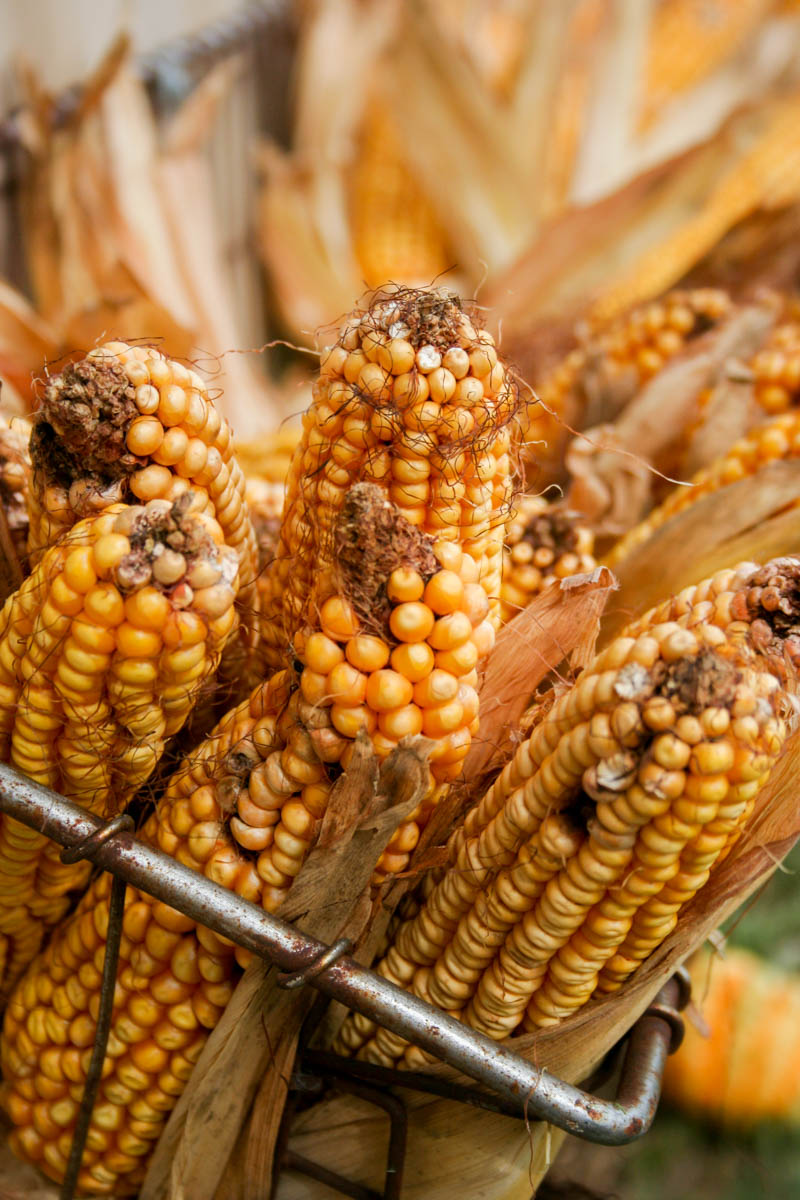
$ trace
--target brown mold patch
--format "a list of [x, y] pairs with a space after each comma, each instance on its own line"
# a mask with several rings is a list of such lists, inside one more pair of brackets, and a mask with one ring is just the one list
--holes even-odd
[[[156, 508], [145, 507], [134, 521], [128, 535], [131, 551], [121, 559], [114, 573], [115, 581], [122, 591], [128, 591], [153, 583], [168, 592], [181, 583], [185, 572], [197, 558], [202, 557], [213, 562], [217, 556], [215, 545], [202, 524], [191, 515], [189, 510], [193, 501], [192, 492], [183, 493], [168, 509], [155, 502]], [[170, 556], [172, 570], [165, 573], [156, 564], [159, 559], [164, 560], [166, 555]], [[184, 568], [179, 575], [182, 559]]]
[[758, 650], [780, 660], [787, 654], [795, 669], [800, 668], [800, 556], [786, 556], [771, 560], [752, 575], [743, 590], [733, 599], [732, 612], [735, 618], [750, 621], [754, 641]]
[[530, 543], [535, 549], [544, 548], [552, 550], [554, 561], [567, 553], [575, 552], [578, 547], [578, 532], [576, 527], [580, 517], [576, 512], [563, 509], [553, 509], [532, 516], [526, 525], [520, 541]]
[[135, 391], [122, 366], [112, 360], [98, 361], [84, 359], [71, 365], [47, 382], [31, 438], [31, 455], [34, 466], [48, 481], [69, 489], [76, 480], [91, 479], [106, 484], [125, 477], [146, 461], [128, 452], [125, 441], [129, 426], [138, 413], [135, 401]]
[[705, 649], [693, 657], [682, 657], [668, 666], [658, 689], [660, 694], [670, 699], [691, 715], [698, 715], [710, 707], [728, 707], [733, 704], [740, 676], [738, 670], [727, 660], [711, 649]]
[[376, 484], [360, 483], [348, 489], [336, 526], [334, 539], [335, 559], [342, 591], [350, 600], [364, 626], [384, 636], [388, 636], [388, 620], [393, 606], [386, 593], [386, 585], [391, 572], [400, 567], [414, 568], [427, 581], [439, 568], [433, 552], [433, 539], [409, 523]]

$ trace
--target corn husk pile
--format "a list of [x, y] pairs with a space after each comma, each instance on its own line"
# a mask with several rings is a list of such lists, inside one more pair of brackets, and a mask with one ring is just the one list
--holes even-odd
[[115, 45], [82, 89], [79, 103], [64, 124], [55, 126], [54, 99], [30, 69], [22, 71], [24, 102], [16, 121], [26, 156], [20, 195], [26, 255], [33, 297], [32, 305], [6, 284], [0, 292], [0, 376], [4, 385], [3, 404], [23, 412], [33, 406], [32, 383], [45, 362], [60, 363], [64, 355], [90, 348], [113, 330], [122, 337], [158, 343], [168, 353], [189, 360], [225, 393], [226, 414], [244, 434], [270, 428], [281, 416], [264, 373], [247, 350], [236, 319], [231, 277], [214, 204], [208, 144], [218, 112], [242, 67], [237, 59], [227, 59], [211, 70], [162, 128], [157, 126], [150, 99], [131, 62], [130, 46], [124, 39]]

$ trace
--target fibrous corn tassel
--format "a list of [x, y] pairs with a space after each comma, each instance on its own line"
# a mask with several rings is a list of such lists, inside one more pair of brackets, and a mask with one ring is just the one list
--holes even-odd
[[441, 224], [402, 152], [401, 139], [387, 108], [374, 101], [368, 105], [354, 165], [349, 173], [351, 217], [354, 251], [367, 287], [376, 287], [388, 279], [410, 285], [427, 284], [453, 266]]
[[504, 552], [504, 563], [501, 593], [501, 614], [504, 622], [511, 620], [541, 591], [555, 581], [577, 573], [590, 571], [595, 567], [593, 531], [582, 520], [579, 514], [556, 503], [550, 503], [541, 496], [525, 496], [515, 504], [514, 514], [508, 526]]
[[27, 445], [30, 429], [28, 422], [18, 417], [10, 423], [0, 416], [0, 503], [13, 547], [20, 565], [24, 569], [27, 559], [28, 517], [26, 503], [26, 497], [30, 481], [30, 462]]
[[690, 291], [678, 290], [667, 293], [662, 300], [639, 306], [589, 337], [585, 344], [574, 349], [546, 375], [535, 390], [542, 406], [533, 401], [527, 405], [526, 441], [534, 461], [543, 454], [550, 460], [557, 456], [569, 431], [561, 423], [580, 429], [582, 409], [586, 402], [585, 377], [590, 374], [601, 382], [603, 389], [632, 395], [686, 347], [687, 343], [710, 328], [731, 312], [732, 304], [726, 293], [716, 289], [695, 289]]
[[[603, 651], [547, 713], [451, 841], [451, 866], [414, 919], [402, 927], [378, 970], [495, 1038], [506, 1037], [522, 1022], [527, 1029], [560, 1020], [597, 992], [616, 987], [670, 932], [681, 908], [703, 884], [745, 825], [756, 796], [784, 742], [793, 681], [788, 678], [783, 656], [796, 663], [800, 559], [785, 559], [757, 569], [750, 564], [723, 573], [654, 610]], [[378, 1061], [394, 1060], [406, 1051], [405, 1042], [357, 1017], [348, 1019], [338, 1045]]]
[[604, 560], [607, 565], [612, 567], [621, 562], [648, 539], [669, 520], [689, 507], [698, 500], [757, 472], [769, 462], [797, 457], [800, 453], [800, 410], [783, 414], [771, 421], [758, 426], [734, 444], [725, 455], [697, 473], [689, 486], [677, 486], [660, 505], [616, 543]]
[[316, 617], [318, 590], [329, 588], [334, 522], [348, 488], [361, 480], [381, 486], [409, 523], [440, 539], [458, 542], [478, 566], [478, 580], [490, 598], [493, 620], [498, 621], [504, 528], [512, 492], [512, 444], [519, 401], [515, 383], [499, 361], [490, 334], [477, 329], [456, 298], [433, 290], [396, 289], [376, 293], [366, 310], [359, 309], [346, 321], [337, 343], [324, 353], [313, 401], [304, 418], [304, 433], [291, 465], [278, 555], [270, 570], [276, 599], [261, 623], [268, 665], [280, 668], [296, 633]]
[[191, 487], [220, 525], [225, 542], [238, 552], [241, 579], [240, 606], [243, 612], [254, 606], [257, 550], [244, 496], [245, 480], [234, 456], [231, 429], [214, 406], [201, 376], [153, 348], [110, 341], [46, 381], [31, 440], [32, 476], [29, 502], [30, 518], [29, 550], [33, 564], [77, 519], [117, 501], [174, 500]]
[[[49, 551], [0, 613], [0, 753], [2, 760], [100, 816], [119, 812], [154, 771], [168, 738], [181, 729], [201, 691], [217, 667], [225, 643], [236, 630], [237, 555], [223, 543], [219, 525], [205, 513], [193, 513], [190, 492], [174, 503], [154, 500], [143, 506], [116, 505], [79, 523]], [[35, 954], [44, 931], [62, 916], [68, 903], [67, 893], [85, 883], [90, 864], [61, 865], [56, 845], [4, 815], [0, 820], [0, 925], [5, 955], [3, 982], [8, 984]]]

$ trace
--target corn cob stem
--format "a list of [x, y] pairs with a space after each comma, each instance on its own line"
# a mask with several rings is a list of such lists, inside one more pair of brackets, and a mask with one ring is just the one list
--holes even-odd
[[[222, 544], [221, 528], [208, 514], [192, 512], [193, 494], [187, 493], [174, 503], [154, 500], [143, 506], [116, 505], [75, 525], [59, 544], [47, 551], [30, 577], [7, 602], [0, 616], [0, 753], [6, 762], [99, 815], [119, 811], [155, 770], [166, 741], [183, 726], [201, 690], [218, 665], [224, 645], [236, 630], [237, 556]], [[67, 893], [86, 882], [90, 864], [61, 865], [55, 844], [4, 816], [0, 820], [0, 870], [7, 882], [0, 895], [0, 931], [14, 942], [6, 963], [6, 986], [33, 956], [44, 931], [61, 917], [68, 903]]]
[[[527, 1029], [560, 1020], [600, 990], [616, 987], [670, 932], [684, 903], [706, 882], [711, 869], [738, 836], [787, 735], [787, 689], [794, 689], [783, 660], [796, 661], [800, 559], [783, 559], [756, 570], [749, 564], [721, 574], [655, 609], [603, 652], [545, 717], [450, 844], [454, 865], [433, 889], [419, 913], [401, 928], [378, 971], [496, 1038], [508, 1037], [522, 1020]], [[338, 1045], [372, 1060], [418, 1062], [418, 1052], [358, 1016], [345, 1023]], [[557, 864], [555, 832], [565, 848]]]

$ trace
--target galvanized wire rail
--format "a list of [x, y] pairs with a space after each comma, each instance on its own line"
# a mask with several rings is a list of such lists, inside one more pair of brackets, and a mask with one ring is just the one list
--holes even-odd
[[[561, 1080], [385, 980], [350, 957], [348, 942], [328, 946], [136, 839], [124, 819], [107, 823], [0, 763], [0, 810], [66, 847], [65, 855], [83, 857], [285, 971], [284, 986], [308, 985], [385, 1026], [481, 1084], [488, 1092], [459, 1088], [453, 1093], [442, 1081], [407, 1072], [383, 1071], [378, 1081], [375, 1068], [348, 1060], [317, 1060], [316, 1067], [366, 1085], [401, 1086], [452, 1096], [524, 1118], [544, 1120], [589, 1141], [619, 1146], [640, 1137], [649, 1127], [656, 1112], [665, 1060], [683, 1035], [679, 1011], [689, 996], [676, 978], [671, 979], [631, 1032], [616, 1099], [605, 1101]], [[113, 985], [105, 989], [109, 1011], [113, 998]], [[72, 1195], [65, 1182], [64, 1200]]]

